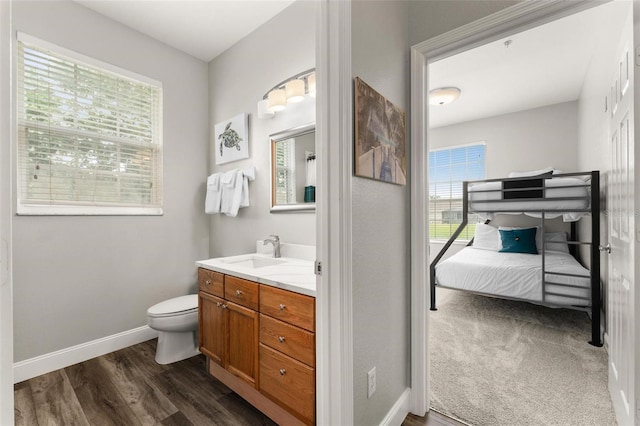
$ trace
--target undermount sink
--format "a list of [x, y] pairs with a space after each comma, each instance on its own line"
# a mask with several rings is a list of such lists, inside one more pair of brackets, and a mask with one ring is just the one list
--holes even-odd
[[286, 262], [280, 259], [275, 258], [271, 258], [254, 255], [247, 255], [243, 256], [238, 256], [222, 260], [221, 258], [221, 262], [236, 266], [250, 268], [254, 269], [281, 264]]

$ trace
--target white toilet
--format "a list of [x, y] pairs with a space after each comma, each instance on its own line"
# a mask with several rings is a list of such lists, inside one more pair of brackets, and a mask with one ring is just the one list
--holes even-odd
[[157, 330], [159, 334], [155, 359], [158, 364], [167, 364], [175, 362], [191, 357], [200, 353], [198, 349], [198, 294], [191, 294], [166, 300], [150, 307], [147, 312], [148, 324], [150, 328]]

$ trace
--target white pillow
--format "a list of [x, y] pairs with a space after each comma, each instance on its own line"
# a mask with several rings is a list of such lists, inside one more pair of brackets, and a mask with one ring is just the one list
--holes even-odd
[[498, 228], [493, 226], [481, 223], [477, 223], [476, 226], [474, 238], [472, 246], [475, 248], [494, 251], [499, 251], [502, 247], [499, 234]]
[[553, 171], [553, 167], [547, 167], [541, 170], [529, 171], [518, 172], [514, 171], [509, 173], [507, 177], [511, 178], [532, 177], [554, 172]]

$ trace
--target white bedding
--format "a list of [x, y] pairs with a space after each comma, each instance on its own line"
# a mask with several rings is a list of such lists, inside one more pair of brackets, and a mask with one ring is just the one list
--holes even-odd
[[[453, 256], [439, 263], [436, 267], [436, 284], [443, 286], [499, 296], [529, 300], [533, 302], [557, 305], [572, 305], [585, 306], [590, 304], [587, 300], [549, 295], [542, 301], [542, 279], [541, 267], [542, 255], [497, 252], [470, 247], [466, 247]], [[553, 251], [545, 251], [545, 271], [578, 274], [589, 277], [589, 271], [580, 265], [570, 254]], [[570, 296], [590, 297], [590, 278], [560, 276], [547, 274], [546, 281], [584, 286], [580, 288], [547, 285], [547, 291]]]
[[[564, 200], [559, 198], [574, 197], [589, 197], [589, 188], [585, 186], [585, 181], [577, 178], [567, 177], [560, 177], [549, 179], [544, 179], [545, 188], [552, 188], [545, 190], [545, 201], [529, 201], [525, 199], [509, 201], [494, 201], [503, 199], [502, 182], [487, 182], [471, 183], [468, 189], [470, 202], [469, 211], [498, 211], [507, 209], [516, 214], [522, 213], [539, 218], [541, 213], [528, 212], [528, 210], [551, 210], [558, 211], [558, 213], [545, 213], [545, 218], [551, 218], [562, 216], [565, 222], [576, 221], [586, 214], [582, 212], [572, 212], [572, 210], [583, 210], [589, 207], [589, 200]], [[480, 215], [486, 219], [493, 219], [494, 213], [485, 213]], [[498, 190], [491, 192], [479, 192], [477, 191]], [[568, 188], [557, 188], [560, 186], [571, 186]]]

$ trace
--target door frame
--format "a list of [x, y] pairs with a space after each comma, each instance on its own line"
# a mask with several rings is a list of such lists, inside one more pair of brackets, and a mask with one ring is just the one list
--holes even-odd
[[[411, 46], [411, 231], [412, 238], [411, 245], [411, 368], [412, 413], [422, 416], [429, 410], [429, 370], [430, 362], [428, 348], [429, 327], [428, 308], [430, 303], [428, 267], [429, 259], [428, 209], [429, 205], [428, 188], [428, 178], [429, 126], [427, 88], [429, 79], [428, 70], [429, 63], [508, 36], [576, 13], [607, 2], [568, 2], [561, 0], [552, 0], [547, 2], [522, 2], [470, 23], [417, 44]], [[640, 327], [637, 323], [635, 333], [640, 333]]]
[[316, 195], [316, 257], [321, 263], [321, 275], [316, 276], [316, 424], [321, 425], [352, 425], [354, 416], [353, 363], [352, 268], [352, 220], [351, 207], [352, 129], [351, 6], [351, 1], [322, 0], [317, 2], [316, 39], [316, 73], [317, 77], [316, 122], [317, 179], [319, 183]]
[[[0, 215], [0, 396], [13, 395], [13, 314], [11, 254], [11, 189], [13, 180], [11, 175], [12, 143], [13, 98], [11, 80], [11, 1], [0, 1], [0, 67]], [[14, 398], [0, 397], [0, 424], [13, 424], [14, 418]]]

